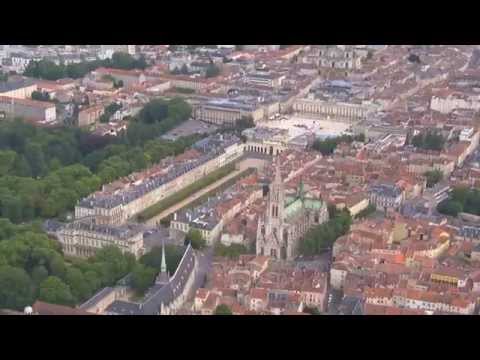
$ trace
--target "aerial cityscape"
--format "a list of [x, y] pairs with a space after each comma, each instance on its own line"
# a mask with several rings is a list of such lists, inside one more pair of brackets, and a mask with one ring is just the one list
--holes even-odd
[[480, 308], [480, 45], [0, 45], [0, 315], [479, 315]]

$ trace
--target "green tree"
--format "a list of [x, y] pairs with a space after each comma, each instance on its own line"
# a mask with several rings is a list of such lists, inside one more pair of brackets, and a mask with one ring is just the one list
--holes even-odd
[[86, 300], [91, 294], [92, 290], [89, 283], [86, 280], [82, 272], [78, 269], [74, 267], [69, 267], [66, 272], [65, 281], [68, 285], [74, 298], [75, 298], [77, 302]]
[[154, 268], [149, 267], [142, 264], [137, 264], [132, 272], [132, 286], [138, 294], [144, 294], [154, 283], [157, 272]]
[[31, 95], [32, 100], [43, 101], [50, 101], [50, 96], [48, 93], [39, 91], [33, 91]]
[[199, 230], [191, 228], [187, 234], [185, 238], [185, 242], [186, 246], [189, 242], [194, 249], [199, 249], [203, 248], [206, 244], [206, 242], [201, 233]]
[[437, 205], [437, 210], [441, 213], [446, 215], [455, 216], [459, 215], [457, 214], [463, 211], [463, 207], [461, 203], [457, 201], [449, 200], [448, 199], [441, 202]]
[[18, 153], [14, 162], [12, 170], [12, 174], [21, 177], [28, 177], [32, 176], [32, 170], [29, 164], [23, 155], [19, 154]]
[[10, 266], [0, 266], [0, 308], [5, 308], [9, 309], [22, 310], [27, 306], [32, 304], [34, 300], [34, 289], [30, 278], [26, 272], [23, 269]]
[[323, 156], [331, 155], [335, 149], [338, 143], [337, 139], [333, 138], [329, 138], [322, 140], [316, 139], [312, 147], [316, 150], [322, 153]]
[[437, 170], [432, 170], [434, 171], [428, 171], [423, 175], [426, 177], [427, 183], [427, 187], [431, 188], [432, 187], [436, 184], [441, 181], [443, 177], [443, 173], [441, 171]]
[[49, 276], [40, 284], [39, 289], [39, 299], [45, 302], [50, 303], [70, 306], [74, 305], [74, 299], [72, 294], [68, 285], [64, 283], [61, 279], [55, 276]]
[[451, 199], [458, 202], [463, 205], [464, 204], [465, 204], [470, 194], [469, 188], [464, 186], [458, 186], [453, 189], [451, 195]]
[[38, 286], [41, 283], [49, 276], [48, 271], [45, 266], [41, 265], [37, 265], [39, 266], [34, 267], [31, 274], [33, 282]]
[[[165, 258], [167, 267], [167, 271], [171, 274], [174, 274], [179, 264], [184, 253], [184, 249], [181, 247], [173, 245], [165, 245]], [[156, 271], [161, 271], [162, 251], [162, 247], [154, 247], [151, 251], [144, 255], [142, 257], [139, 261], [142, 264], [148, 267], [156, 269]]]
[[231, 310], [228, 306], [224, 304], [221, 304], [217, 306], [214, 312], [214, 315], [233, 315]]
[[4, 176], [5, 175], [10, 174], [13, 169], [17, 155], [14, 151], [10, 150], [0, 150], [0, 176]]
[[41, 145], [37, 144], [31, 143], [26, 146], [25, 153], [25, 157], [29, 164], [32, 171], [32, 175], [35, 177], [45, 175], [48, 171], [43, 151]]
[[0, 200], [0, 215], [9, 219], [14, 223], [20, 223], [23, 219], [23, 204], [21, 200], [18, 196], [14, 196], [12, 193], [8, 195], [4, 195]]
[[160, 99], [154, 99], [145, 105], [141, 110], [138, 117], [142, 122], [146, 123], [151, 124], [155, 122], [160, 121], [166, 118], [168, 113], [168, 104], [164, 100]]
[[433, 129], [429, 129], [424, 133], [416, 134], [412, 139], [411, 143], [413, 146], [427, 150], [432, 150], [439, 151], [443, 149], [445, 142], [445, 140], [442, 135], [437, 132], [437, 131]]
[[220, 68], [212, 62], [207, 66], [205, 76], [207, 78], [215, 77], [219, 75], [220, 73]]
[[303, 310], [303, 312], [308, 314], [315, 315], [321, 315], [320, 311], [315, 307], [311, 307], [305, 306]]
[[244, 116], [242, 117], [236, 121], [236, 127], [242, 130], [249, 128], [255, 127], [255, 124], [253, 119], [251, 116], [245, 117], [247, 116]]
[[133, 58], [130, 54], [123, 52], [115, 52], [112, 56], [111, 63], [110, 67], [114, 68], [123, 69], [129, 70], [135, 68], [136, 62], [135, 58]]

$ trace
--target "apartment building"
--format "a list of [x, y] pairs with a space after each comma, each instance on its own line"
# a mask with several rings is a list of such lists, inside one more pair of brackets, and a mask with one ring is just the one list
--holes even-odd
[[50, 124], [55, 122], [56, 118], [56, 109], [55, 104], [48, 102], [37, 101], [23, 98], [19, 98], [0, 96], [0, 113], [4, 112], [4, 116], [15, 117], [20, 117], [26, 120], [42, 124]]
[[350, 122], [354, 122], [362, 120], [366, 118], [369, 111], [371, 111], [370, 107], [361, 104], [338, 102], [332, 102], [316, 99], [303, 98], [295, 100], [293, 104], [293, 110], [298, 113], [304, 115], [321, 116], [330, 119], [342, 119]]
[[104, 224], [98, 224], [93, 217], [88, 217], [65, 224], [56, 224], [52, 221], [45, 225], [47, 232], [55, 235], [62, 247], [64, 253], [69, 256], [88, 257], [94, 255], [97, 250], [107, 246], [116, 246], [124, 253], [131, 253], [137, 258], [144, 254], [143, 237], [143, 227], [138, 224], [127, 224], [120, 226], [112, 226]]
[[78, 126], [81, 127], [86, 127], [91, 125], [95, 123], [104, 113], [104, 109], [103, 105], [98, 105], [96, 106], [88, 107], [88, 108], [80, 110], [78, 114]]
[[32, 93], [37, 90], [37, 86], [35, 82], [31, 80], [27, 79], [22, 79], [20, 80], [14, 81], [0, 82], [0, 96], [21, 99], [26, 99], [31, 98]]
[[147, 208], [198, 180], [215, 170], [235, 160], [243, 154], [243, 145], [237, 137], [233, 136], [227, 138], [220, 135], [202, 140], [203, 152], [195, 151], [191, 159], [181, 160], [181, 155], [168, 166], [157, 166], [134, 175], [138, 179], [133, 181], [127, 178], [120, 186], [104, 186], [104, 190], [94, 193], [80, 201], [75, 208], [75, 218], [81, 218], [87, 216], [94, 216], [99, 224], [122, 224]]
[[252, 117], [254, 122], [261, 120], [264, 116], [264, 109], [255, 104], [239, 102], [226, 99], [216, 99], [218, 100], [213, 100], [201, 105], [197, 106], [194, 111], [194, 115], [195, 119], [200, 120], [218, 125], [235, 125], [235, 122], [243, 117]]

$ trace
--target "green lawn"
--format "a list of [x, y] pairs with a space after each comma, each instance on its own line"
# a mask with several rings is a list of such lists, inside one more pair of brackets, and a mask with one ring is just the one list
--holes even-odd
[[143, 222], [153, 217], [172, 206], [224, 177], [228, 175], [235, 170], [235, 163], [231, 163], [214, 171], [201, 179], [195, 182], [146, 209], [137, 215], [137, 219], [139, 222]]

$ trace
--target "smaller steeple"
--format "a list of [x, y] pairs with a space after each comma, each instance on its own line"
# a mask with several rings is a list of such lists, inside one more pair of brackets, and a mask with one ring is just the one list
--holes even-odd
[[165, 243], [163, 238], [162, 243], [162, 252], [161, 269], [161, 273], [166, 273], [167, 271], [166, 263], [165, 250]]
[[163, 239], [162, 241], [162, 255], [160, 272], [158, 275], [156, 279], [156, 284], [160, 284], [164, 285], [168, 283], [169, 281], [169, 275], [167, 271], [166, 261], [165, 252], [165, 244]]

